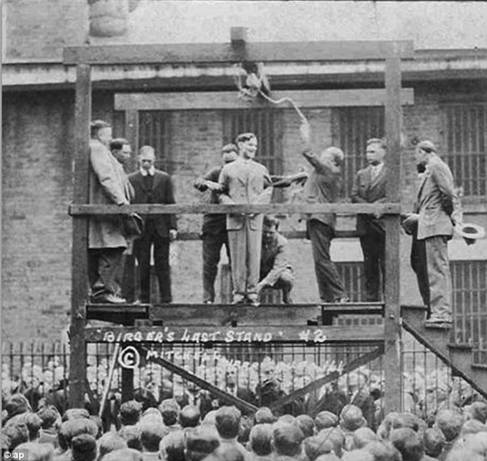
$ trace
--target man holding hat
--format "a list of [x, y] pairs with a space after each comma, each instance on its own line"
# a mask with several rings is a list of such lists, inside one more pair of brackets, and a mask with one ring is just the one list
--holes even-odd
[[448, 165], [439, 158], [434, 144], [430, 141], [422, 141], [415, 148], [415, 158], [418, 169], [424, 167], [424, 172], [419, 187], [414, 212], [407, 215], [402, 224], [407, 233], [413, 234], [413, 245], [411, 259], [413, 269], [416, 273], [423, 302], [429, 307], [429, 318], [426, 323], [431, 326], [451, 326], [452, 319], [451, 312], [451, 281], [447, 247], [447, 242], [452, 238], [454, 226], [454, 204], [456, 197], [452, 173]]

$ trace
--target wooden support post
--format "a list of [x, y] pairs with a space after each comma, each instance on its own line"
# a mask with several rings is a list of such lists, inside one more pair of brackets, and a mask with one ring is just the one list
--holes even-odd
[[[399, 340], [400, 339], [400, 215], [389, 215], [385, 217], [386, 237], [385, 288], [385, 368], [385, 389], [384, 400], [385, 412], [400, 411], [401, 401], [401, 377]], [[399, 195], [401, 180], [401, 141], [401, 126], [402, 118], [400, 98], [401, 84], [400, 58], [398, 52], [387, 57], [385, 71], [386, 101], [385, 112], [386, 136], [388, 149], [387, 160], [388, 171], [387, 186], [387, 197], [389, 202], [399, 202]]]
[[[73, 216], [72, 271], [70, 349], [69, 396], [70, 407], [83, 407], [86, 377], [86, 349], [85, 340], [86, 306], [88, 299], [88, 220], [86, 216]], [[88, 203], [89, 142], [90, 136], [91, 102], [91, 70], [90, 65], [81, 64], [77, 66], [77, 74], [75, 90], [75, 148], [74, 171], [74, 190], [73, 199], [74, 203]]]

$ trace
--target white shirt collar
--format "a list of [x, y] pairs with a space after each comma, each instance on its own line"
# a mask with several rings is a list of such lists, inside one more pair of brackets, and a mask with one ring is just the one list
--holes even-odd
[[144, 177], [148, 175], [150, 176], [154, 176], [155, 172], [155, 168], [153, 165], [148, 171], [142, 168], [140, 170], [141, 173]]

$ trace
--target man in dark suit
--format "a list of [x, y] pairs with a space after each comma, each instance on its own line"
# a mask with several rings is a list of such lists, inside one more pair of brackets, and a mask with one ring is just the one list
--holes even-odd
[[[226, 214], [207, 214], [203, 216], [202, 236], [203, 246], [203, 303], [210, 304], [215, 301], [215, 290], [214, 285], [219, 265], [221, 248], [224, 244], [227, 251], [227, 255], [230, 256], [226, 226]], [[213, 186], [217, 183], [223, 166], [218, 166], [213, 168], [204, 176], [196, 180], [194, 184], [195, 188], [202, 192], [210, 190], [210, 194], [209, 203], [216, 204], [220, 202], [219, 197], [219, 193], [215, 191]], [[222, 160], [225, 165], [234, 161], [238, 156], [238, 149], [236, 145], [232, 144], [227, 144], [222, 149]]]
[[[347, 302], [348, 298], [335, 266], [330, 256], [330, 245], [335, 233], [335, 225], [336, 217], [334, 213], [321, 213], [307, 216], [306, 231], [311, 243], [313, 257], [320, 298], [322, 302]], [[342, 173], [341, 166], [343, 162], [344, 155], [342, 150], [336, 147], [330, 147], [326, 149], [318, 157], [311, 149], [311, 131], [308, 123], [303, 123], [300, 128], [300, 133], [305, 145], [305, 149], [302, 153], [313, 169], [305, 185], [304, 192], [307, 203], [315, 204], [320, 203], [333, 203], [339, 200], [341, 189], [341, 179]]]
[[[426, 322], [432, 326], [451, 326], [451, 278], [449, 265], [447, 243], [452, 238], [454, 224], [456, 217], [454, 206], [457, 200], [452, 173], [447, 164], [440, 159], [436, 152], [436, 148], [431, 141], [422, 141], [415, 148], [415, 158], [417, 165], [425, 167], [418, 190], [417, 199], [413, 213], [408, 214], [402, 224], [406, 231], [414, 236], [412, 252], [413, 269], [416, 273], [423, 301], [429, 307], [430, 317]], [[427, 276], [425, 281], [420, 275], [426, 272]]]
[[[150, 257], [152, 244], [154, 248], [154, 258], [156, 273], [158, 279], [161, 303], [168, 303], [172, 302], [169, 260], [169, 243], [177, 237], [176, 222], [176, 217], [172, 215], [153, 216], [149, 215], [144, 217], [145, 227], [144, 232], [134, 243], [134, 253], [139, 263], [141, 299], [143, 303], [150, 303]], [[155, 156], [154, 149], [150, 146], [144, 146], [140, 149], [139, 158], [140, 169], [128, 177], [135, 190], [135, 197], [131, 203], [175, 204], [172, 182], [170, 176], [164, 172], [154, 168]]]
[[[360, 242], [363, 252], [366, 295], [366, 301], [381, 301], [383, 290], [385, 263], [385, 229], [384, 224], [379, 215], [359, 214], [357, 218], [357, 231], [360, 237]], [[386, 168], [384, 164], [384, 159], [386, 152], [386, 146], [384, 140], [374, 138], [367, 140], [366, 157], [368, 166], [358, 171], [355, 177], [350, 200], [354, 203], [371, 203], [386, 202]]]

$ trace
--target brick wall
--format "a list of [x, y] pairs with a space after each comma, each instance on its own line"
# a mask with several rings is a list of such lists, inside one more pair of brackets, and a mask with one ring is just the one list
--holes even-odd
[[[35, 338], [58, 338], [69, 321], [71, 222], [66, 210], [72, 195], [71, 166], [73, 142], [73, 93], [59, 92], [6, 93], [3, 102], [3, 227], [2, 231], [3, 259], [2, 290], [3, 312], [2, 332], [4, 340], [25, 340]], [[173, 113], [171, 120], [171, 152], [177, 201], [181, 203], [198, 203], [203, 197], [192, 188], [192, 180], [220, 161], [219, 149], [222, 144], [222, 115], [215, 111]], [[457, 92], [457, 88], [434, 87], [417, 85], [415, 105], [405, 109], [404, 128], [409, 139], [428, 137], [442, 146], [439, 100]], [[201, 242], [178, 242], [179, 255], [173, 270], [173, 288], [175, 301], [195, 302], [201, 298]], [[309, 242], [290, 241], [296, 269], [295, 301], [314, 301], [318, 299]], [[306, 163], [300, 156], [299, 120], [294, 111], [286, 110], [283, 117], [283, 131], [284, 173], [295, 172]], [[331, 111], [327, 109], [307, 111], [313, 130], [317, 149], [331, 144]], [[419, 301], [414, 277], [409, 267], [409, 238], [404, 237], [401, 243], [402, 281], [403, 302]], [[403, 155], [405, 172], [401, 189], [404, 206], [411, 206], [416, 176], [410, 146]], [[93, 94], [93, 117], [112, 120], [113, 94], [105, 90]], [[361, 256], [357, 242], [334, 241], [332, 256], [338, 260], [360, 260]], [[194, 215], [180, 219], [180, 231], [199, 231], [202, 217]], [[305, 229], [293, 216], [282, 223], [284, 229]]]

